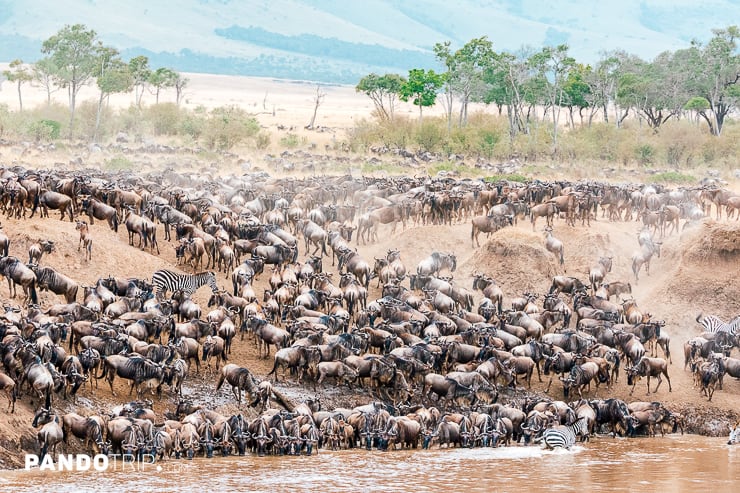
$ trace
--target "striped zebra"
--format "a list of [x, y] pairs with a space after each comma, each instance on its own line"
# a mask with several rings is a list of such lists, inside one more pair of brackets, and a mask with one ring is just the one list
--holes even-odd
[[208, 271], [190, 275], [186, 274], [182, 274], [169, 270], [163, 269], [155, 272], [152, 276], [152, 283], [156, 290], [156, 296], [159, 301], [169, 292], [174, 292], [180, 290], [185, 294], [189, 296], [202, 286], [207, 285], [211, 288], [213, 292], [219, 291], [216, 281], [215, 273]]
[[559, 447], [569, 449], [575, 444], [577, 436], [588, 437], [588, 429], [587, 420], [582, 417], [571, 425], [559, 425], [545, 430], [541, 436], [535, 440], [536, 443], [543, 442], [546, 448], [550, 449], [554, 449]]
[[721, 332], [728, 333], [733, 336], [737, 335], [740, 327], [740, 315], [737, 316], [730, 321], [726, 323], [716, 316], [712, 315], [704, 315], [700, 313], [696, 318], [696, 321], [703, 327], [706, 332], [715, 333]]

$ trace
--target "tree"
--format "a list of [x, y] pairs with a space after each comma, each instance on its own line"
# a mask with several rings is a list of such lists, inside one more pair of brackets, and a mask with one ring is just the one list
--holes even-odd
[[582, 126], [583, 122], [583, 110], [589, 107], [589, 99], [590, 87], [586, 81], [591, 73], [590, 65], [576, 64], [569, 73], [563, 85], [563, 89], [565, 97], [563, 104], [568, 108], [571, 128], [574, 128], [574, 119], [573, 112], [576, 107], [579, 110], [580, 122]]
[[21, 59], [14, 59], [9, 65], [9, 70], [3, 71], [3, 74], [9, 82], [16, 82], [19, 101], [19, 111], [23, 112], [23, 106], [21, 88], [22, 84], [33, 80], [33, 76], [25, 65]]
[[382, 76], [372, 73], [363, 77], [355, 88], [357, 92], [361, 92], [365, 94], [370, 98], [374, 105], [380, 121], [392, 121], [394, 116], [396, 100], [400, 91], [401, 85], [405, 82], [404, 78], [397, 74], [386, 74]]
[[326, 95], [321, 89], [321, 85], [317, 85], [316, 89], [316, 93], [314, 97], [314, 109], [313, 114], [311, 120], [308, 125], [306, 125], [305, 129], [313, 129], [314, 127], [315, 121], [317, 114], [318, 109], [323, 100]]
[[499, 110], [506, 105], [511, 140], [520, 132], [528, 132], [528, 117], [525, 113], [524, 108], [527, 102], [528, 85], [531, 78], [531, 71], [528, 66], [527, 62], [529, 54], [523, 50], [516, 54], [502, 52], [494, 56], [494, 60], [490, 67], [484, 71], [484, 81], [487, 88], [482, 100], [487, 104], [493, 102], [499, 106]]
[[568, 55], [569, 45], [562, 44], [555, 47], [546, 47], [529, 58], [529, 64], [536, 72], [541, 81], [541, 86], [544, 90], [544, 104], [552, 110], [553, 133], [553, 143], [557, 146], [559, 111], [565, 100], [564, 85], [570, 71], [576, 64], [575, 59]]
[[424, 106], [431, 106], [435, 104], [437, 93], [444, 83], [444, 79], [442, 75], [436, 73], [432, 70], [425, 71], [424, 69], [410, 69], [408, 80], [401, 85], [400, 92], [400, 99], [405, 102], [412, 98], [412, 104], [419, 106], [420, 114], [420, 123], [422, 120], [422, 110]]
[[185, 88], [189, 82], [189, 78], [183, 77], [180, 73], [176, 73], [176, 78], [174, 84], [176, 91], [176, 104], [179, 106], [184, 93]]
[[58, 69], [51, 58], [45, 57], [36, 62], [32, 68], [34, 80], [40, 84], [47, 91], [47, 106], [49, 106], [51, 101], [51, 94], [60, 89], [55, 83], [55, 75], [58, 71]]
[[175, 86], [178, 76], [176, 72], [168, 68], [158, 68], [157, 70], [151, 73], [148, 82], [154, 89], [155, 99], [155, 103], [158, 104], [160, 92], [163, 88], [171, 87]]
[[129, 92], [133, 86], [133, 78], [130, 72], [130, 66], [121, 60], [117, 51], [112, 48], [102, 48], [100, 56], [100, 69], [97, 75], [97, 83], [100, 93], [97, 109], [95, 131], [93, 137], [93, 141], [97, 141], [100, 123], [103, 104], [104, 100], [109, 98], [110, 94], [116, 93]]
[[448, 127], [448, 131], [451, 130], [454, 94], [453, 87], [453, 81], [454, 79], [452, 75], [455, 68], [454, 54], [452, 53], [450, 40], [443, 43], [436, 43], [433, 48], [436, 57], [446, 69], [444, 81], [444, 85], [445, 89], [444, 93], [445, 97], [443, 100], [445, 108]]
[[702, 97], [709, 102], [709, 110], [699, 110], [699, 114], [707, 123], [712, 134], [716, 136], [720, 136], [726, 116], [740, 103], [740, 89], [738, 85], [740, 78], [740, 55], [737, 55], [737, 39], [740, 35], [740, 29], [736, 26], [731, 26], [725, 29], [717, 29], [713, 30], [714, 37], [704, 47], [696, 41], [692, 43], [692, 49], [696, 52], [690, 57], [693, 61], [691, 73], [692, 77], [690, 88], [693, 95]]
[[129, 70], [133, 79], [135, 94], [135, 103], [139, 108], [141, 105], [141, 100], [146, 86], [151, 76], [152, 72], [149, 66], [149, 62], [148, 57], [141, 55], [131, 59], [129, 62]]
[[[619, 55], [612, 52], [603, 52], [593, 71], [586, 74], [585, 82], [589, 85], [589, 91], [586, 97], [590, 105], [594, 109], [599, 108], [602, 110], [604, 122], [608, 123], [609, 119], [608, 112], [609, 105], [616, 91], [617, 79], [617, 72], [619, 65]], [[592, 122], [589, 118], [589, 124]]]
[[495, 54], [490, 40], [485, 36], [478, 38], [474, 38], [453, 54], [450, 65], [452, 69], [448, 76], [452, 90], [458, 97], [461, 103], [458, 125], [463, 126], [467, 123], [468, 107], [471, 100], [481, 100], [485, 91], [484, 76], [485, 70], [491, 66], [495, 58]]
[[56, 70], [54, 77], [57, 83], [61, 87], [67, 88], [68, 92], [70, 112], [70, 121], [69, 138], [74, 135], [74, 121], [77, 95], [80, 89], [91, 81], [99, 71], [99, 56], [102, 46], [94, 30], [89, 30], [82, 24], [71, 25], [66, 25], [57, 33], [43, 42], [41, 51], [50, 57]]

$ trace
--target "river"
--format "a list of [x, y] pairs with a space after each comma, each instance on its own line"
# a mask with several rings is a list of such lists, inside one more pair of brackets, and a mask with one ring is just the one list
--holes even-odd
[[440, 450], [393, 451], [387, 452], [355, 450], [333, 452], [324, 450], [311, 457], [262, 457], [252, 456], [170, 461], [134, 466], [110, 461], [106, 472], [17, 470], [0, 472], [0, 490], [17, 493], [50, 491], [56, 493], [91, 491], [162, 492], [178, 490], [212, 492], [242, 492], [247, 491], [292, 492], [462, 492], [529, 491], [690, 492], [709, 489], [713, 493], [740, 491], [740, 445], [728, 446], [725, 439], [690, 435], [661, 438], [615, 439], [603, 435], [571, 450], [546, 451], [537, 446]]

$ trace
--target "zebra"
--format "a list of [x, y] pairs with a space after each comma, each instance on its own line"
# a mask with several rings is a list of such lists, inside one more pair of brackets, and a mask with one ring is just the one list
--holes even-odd
[[706, 332], [715, 333], [721, 332], [728, 333], [733, 336], [736, 336], [740, 327], [740, 315], [737, 316], [730, 321], [726, 323], [716, 316], [712, 315], [704, 315], [700, 313], [696, 318], [696, 321], [703, 326]]
[[738, 421], [734, 428], [730, 426], [730, 432], [728, 442], [727, 444], [730, 445], [736, 444], [740, 444], [740, 421]]
[[152, 283], [155, 287], [157, 300], [161, 301], [162, 297], [168, 292], [174, 292], [179, 290], [188, 296], [192, 295], [195, 291], [206, 284], [211, 288], [214, 293], [218, 291], [218, 287], [216, 281], [215, 273], [211, 271], [202, 272], [190, 275], [186, 274], [182, 274], [169, 270], [163, 269], [155, 272], [152, 276]]
[[535, 440], [536, 443], [543, 442], [548, 449], [554, 449], [558, 447], [569, 449], [575, 444], [577, 435], [584, 438], [588, 438], [588, 426], [586, 418], [581, 417], [573, 425], [559, 425], [545, 430], [542, 435]]

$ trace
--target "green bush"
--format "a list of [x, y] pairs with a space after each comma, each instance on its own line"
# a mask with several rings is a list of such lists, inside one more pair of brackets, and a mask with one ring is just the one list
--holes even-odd
[[694, 176], [674, 171], [670, 171], [668, 172], [664, 172], [653, 175], [652, 180], [658, 183], [665, 183], [681, 185], [696, 184], [697, 180]]
[[38, 120], [30, 123], [27, 132], [36, 142], [47, 142], [58, 139], [61, 134], [61, 125], [59, 122], [52, 120]]
[[413, 139], [422, 152], [431, 152], [433, 153], [441, 150], [445, 135], [445, 131], [440, 128], [440, 122], [436, 121], [430, 121], [426, 120], [418, 127]]
[[259, 132], [255, 139], [255, 145], [258, 150], [263, 150], [267, 149], [270, 145], [271, 141], [271, 137], [269, 133], [263, 132]]
[[301, 140], [297, 134], [290, 132], [284, 136], [280, 138], [280, 145], [287, 148], [292, 149], [297, 147], [301, 144]]
[[160, 103], [146, 107], [142, 111], [142, 117], [149, 122], [150, 127], [156, 136], [167, 135], [177, 135], [182, 132], [181, 119], [181, 109], [174, 103]]
[[260, 130], [259, 124], [255, 118], [240, 108], [233, 106], [215, 108], [211, 111], [206, 120], [201, 137], [204, 143], [209, 149], [222, 150], [227, 150], [256, 136]]
[[650, 144], [643, 144], [637, 146], [635, 150], [636, 158], [639, 164], [646, 166], [653, 163], [655, 157], [656, 151], [654, 147]]
[[493, 183], [504, 180], [505, 181], [509, 181], [523, 183], [530, 181], [530, 178], [519, 174], [496, 174], [484, 178], [484, 181]]

